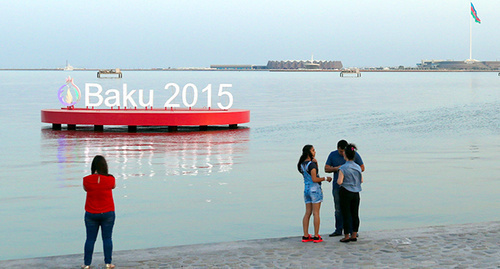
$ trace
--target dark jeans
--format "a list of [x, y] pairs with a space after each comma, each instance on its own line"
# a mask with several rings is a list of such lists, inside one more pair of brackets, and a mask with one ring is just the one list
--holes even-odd
[[99, 229], [101, 226], [101, 233], [103, 242], [104, 258], [106, 264], [110, 264], [112, 261], [112, 251], [113, 247], [112, 240], [112, 232], [115, 220], [115, 212], [114, 211], [98, 214], [93, 214], [85, 211], [85, 218], [86, 234], [87, 236], [84, 248], [84, 265], [91, 265], [93, 252]]
[[344, 221], [344, 234], [351, 234], [351, 232], [358, 232], [360, 222], [359, 217], [359, 209], [360, 199], [359, 192], [351, 192], [341, 186], [339, 193], [340, 197], [340, 201], [341, 211]]
[[340, 186], [336, 183], [331, 182], [333, 183], [332, 191], [332, 195], [334, 200], [334, 208], [335, 214], [334, 212], [335, 220], [335, 229], [334, 233], [342, 234], [343, 224], [343, 220], [341, 212], [340, 201], [340, 196], [339, 192], [340, 190]]
[[[344, 220], [341, 212], [340, 199], [340, 188], [341, 188], [337, 183], [333, 183], [332, 193], [334, 201], [334, 205], [335, 213], [334, 212], [335, 220], [335, 229], [334, 233], [341, 234], [342, 234]], [[352, 230], [350, 230], [349, 233], [352, 233]]]

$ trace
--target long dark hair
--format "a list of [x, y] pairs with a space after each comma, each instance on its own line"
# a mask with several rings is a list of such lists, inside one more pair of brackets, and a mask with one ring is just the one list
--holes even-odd
[[355, 155], [357, 148], [355, 144], [348, 144], [345, 149], [345, 154], [348, 160], [354, 160], [355, 156]]
[[313, 157], [311, 151], [311, 150], [313, 147], [314, 146], [307, 144], [309, 145], [305, 145], [302, 150], [302, 154], [299, 159], [297, 166], [299, 173], [302, 173], [301, 164], [309, 157], [312, 161]]
[[91, 173], [93, 174], [97, 172], [98, 174], [103, 175], [109, 175], [108, 172], [108, 166], [106, 161], [104, 157], [100, 155], [96, 155], [93, 160], [91, 166]]

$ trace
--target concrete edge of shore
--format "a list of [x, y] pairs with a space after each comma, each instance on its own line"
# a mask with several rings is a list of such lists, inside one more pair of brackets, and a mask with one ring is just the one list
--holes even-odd
[[[202, 244], [117, 251], [113, 252], [113, 263], [119, 268], [261, 268], [277, 267], [298, 268], [312, 267], [316, 268], [337, 267], [343, 268], [356, 267], [379, 267], [394, 268], [404, 266], [423, 268], [428, 267], [453, 268], [500, 268], [500, 221], [423, 227], [392, 230], [360, 231], [361, 236], [357, 242], [339, 243], [340, 237], [323, 236], [324, 242], [316, 244], [300, 242], [300, 236]], [[83, 254], [68, 255], [0, 261], [0, 268], [80, 268], [83, 260]], [[95, 253], [92, 268], [103, 268], [103, 253]]]

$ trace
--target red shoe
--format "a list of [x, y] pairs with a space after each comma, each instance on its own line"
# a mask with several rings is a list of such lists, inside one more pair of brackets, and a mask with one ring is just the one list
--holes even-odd
[[312, 239], [314, 243], [324, 242], [323, 241], [323, 240], [319, 234], [318, 237], [313, 237]]
[[303, 236], [302, 238], [302, 242], [312, 242], [313, 240], [313, 239], [310, 234], [306, 237]]

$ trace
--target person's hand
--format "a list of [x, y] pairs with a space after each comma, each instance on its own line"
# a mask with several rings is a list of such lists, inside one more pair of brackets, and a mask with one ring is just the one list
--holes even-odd
[[328, 177], [325, 179], [329, 182], [333, 181], [332, 180], [332, 177]]

